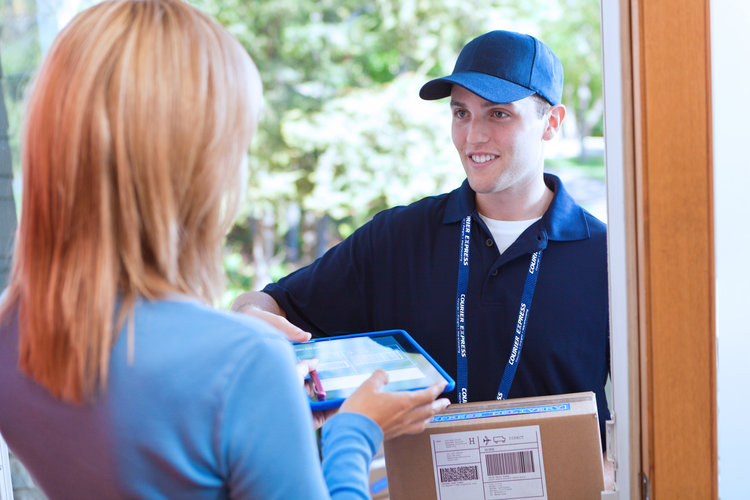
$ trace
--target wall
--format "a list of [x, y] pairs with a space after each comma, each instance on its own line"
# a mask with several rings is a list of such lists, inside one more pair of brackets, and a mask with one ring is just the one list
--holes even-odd
[[750, 184], [750, 169], [748, 165], [746, 103], [750, 79], [750, 3], [745, 0], [711, 0], [711, 39], [713, 116], [715, 220], [717, 371], [719, 483], [719, 498], [724, 499], [747, 498], [747, 451], [750, 447], [750, 435], [746, 424], [750, 410], [747, 383], [750, 378], [750, 306], [750, 263], [745, 257], [750, 246], [750, 234], [743, 224], [750, 220], [750, 206], [747, 202], [747, 188]]

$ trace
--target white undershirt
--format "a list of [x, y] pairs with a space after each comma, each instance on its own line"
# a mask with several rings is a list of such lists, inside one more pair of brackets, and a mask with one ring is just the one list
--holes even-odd
[[488, 218], [480, 213], [479, 216], [484, 221], [491, 233], [500, 253], [502, 253], [531, 225], [535, 222], [541, 219], [541, 217], [527, 220], [513, 221], [505, 221]]

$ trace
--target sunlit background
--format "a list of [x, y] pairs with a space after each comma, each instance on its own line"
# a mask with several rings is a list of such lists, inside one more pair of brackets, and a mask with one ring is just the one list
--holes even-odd
[[[223, 306], [241, 290], [257, 288], [308, 262], [384, 208], [456, 188], [464, 176], [450, 139], [450, 113], [446, 100], [428, 103], [418, 98], [418, 89], [427, 79], [450, 73], [459, 49], [470, 39], [492, 29], [511, 29], [534, 34], [553, 48], [565, 67], [564, 102], [569, 109], [562, 136], [549, 145], [547, 169], [560, 175], [582, 205], [605, 220], [599, 1], [593, 0], [546, 0], [466, 2], [461, 0], [252, 0], [196, 0], [194, 4], [214, 16], [242, 42], [256, 62], [263, 77], [266, 102], [262, 122], [251, 151], [248, 196], [236, 225], [228, 237], [225, 264], [230, 282]], [[55, 34], [75, 13], [94, 2], [72, 0], [56, 1], [10, 0], [3, 3], [0, 56], [17, 206], [20, 181], [19, 140], [24, 91]]]

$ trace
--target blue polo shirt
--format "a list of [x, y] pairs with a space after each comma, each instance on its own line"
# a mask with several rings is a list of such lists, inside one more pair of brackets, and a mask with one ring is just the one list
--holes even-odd
[[468, 290], [465, 313], [469, 401], [494, 400], [512, 348], [524, 281], [528, 272], [532, 252], [544, 250], [517, 371], [508, 398], [592, 391], [596, 394], [601, 431], [609, 415], [604, 390], [609, 369], [608, 286], [605, 224], [576, 204], [556, 176], [545, 174], [545, 182], [554, 192], [554, 198], [544, 216], [528, 228], [504, 253], [500, 254], [487, 227], [476, 212], [475, 196], [467, 181], [450, 193], [425, 198], [408, 206], [396, 207], [383, 211], [313, 263], [268, 286], [263, 290], [275, 299], [293, 323], [317, 336], [403, 328], [456, 379], [456, 300], [461, 222], [469, 213], [472, 217]]

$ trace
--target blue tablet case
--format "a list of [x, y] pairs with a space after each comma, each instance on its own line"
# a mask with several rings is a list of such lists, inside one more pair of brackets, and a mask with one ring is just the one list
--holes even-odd
[[313, 411], [336, 408], [377, 368], [381, 368], [389, 372], [389, 381], [383, 390], [415, 390], [427, 387], [442, 378], [448, 382], [444, 392], [451, 392], [455, 387], [455, 382], [405, 330], [386, 330], [384, 331], [370, 332], [312, 339], [311, 341], [293, 344], [298, 360], [315, 358], [319, 360], [318, 373], [326, 390], [326, 398], [322, 400], [309, 399]]

